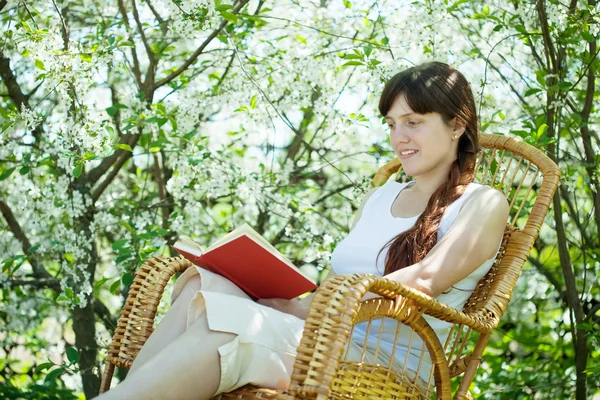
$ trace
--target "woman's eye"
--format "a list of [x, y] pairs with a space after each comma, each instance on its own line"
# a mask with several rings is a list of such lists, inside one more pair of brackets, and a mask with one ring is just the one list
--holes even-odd
[[394, 129], [395, 125], [393, 124], [388, 124], [388, 128], [390, 129]]
[[410, 126], [415, 126], [419, 124], [419, 122], [417, 121], [409, 121], [406, 123]]

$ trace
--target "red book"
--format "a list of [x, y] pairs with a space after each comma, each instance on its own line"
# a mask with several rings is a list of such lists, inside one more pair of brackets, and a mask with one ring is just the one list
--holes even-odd
[[173, 246], [175, 250], [195, 264], [225, 277], [234, 283], [254, 299], [269, 298], [278, 298], [291, 299], [316, 288], [316, 284], [299, 270], [265, 239], [248, 225], [244, 224], [219, 240], [203, 251], [201, 247], [190, 239], [185, 237], [180, 238]]

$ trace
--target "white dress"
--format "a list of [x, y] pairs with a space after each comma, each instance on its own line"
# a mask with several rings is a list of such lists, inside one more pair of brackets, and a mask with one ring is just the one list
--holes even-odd
[[[201, 280], [201, 287], [189, 304], [187, 323], [188, 328], [205, 312], [210, 330], [232, 333], [237, 335], [233, 341], [219, 348], [221, 363], [221, 380], [217, 393], [228, 392], [247, 384], [285, 390], [289, 385], [297, 348], [303, 332], [304, 321], [294, 316], [255, 303], [237, 286], [225, 278], [196, 266], [187, 269], [178, 279], [172, 294], [172, 301], [176, 300], [188, 279], [199, 273]], [[394, 218], [391, 214], [391, 205], [400, 192], [408, 184], [389, 181], [377, 190], [366, 202], [361, 217], [356, 226], [334, 251], [331, 260], [333, 270], [338, 274], [367, 273], [382, 275], [385, 252], [377, 260], [377, 255], [384, 244], [401, 232], [411, 227], [417, 218]], [[495, 255], [457, 285], [449, 293], [440, 295], [439, 300], [457, 309], [461, 309], [478, 282], [494, 263]], [[460, 207], [469, 195], [482, 185], [471, 183], [464, 194], [446, 209], [438, 234], [438, 240], [445, 234], [458, 214]], [[368, 352], [365, 361], [387, 364], [392, 352], [391, 348], [396, 330], [393, 324], [385, 322], [382, 340], [382, 349], [375, 360], [369, 358]], [[347, 356], [349, 360], [359, 360], [367, 326], [359, 323], [355, 328]], [[450, 324], [431, 318], [427, 319], [443, 344], [448, 334]], [[401, 338], [394, 354], [394, 365], [403, 365], [406, 359], [406, 340]], [[426, 383], [429, 379], [432, 362], [425, 360], [419, 371], [419, 377]], [[407, 366], [408, 371], [417, 371], [418, 356], [410, 354]], [[420, 349], [423, 344], [413, 338], [412, 349]], [[372, 329], [380, 330], [376, 322], [372, 322]]]
[[[361, 217], [354, 228], [345, 239], [340, 242], [334, 251], [331, 258], [332, 267], [337, 274], [369, 273], [382, 276], [385, 266], [385, 259], [388, 252], [387, 246], [378, 257], [379, 250], [394, 237], [413, 226], [419, 216], [400, 218], [393, 216], [391, 210], [392, 205], [399, 194], [410, 183], [400, 183], [393, 181], [388, 181], [371, 196], [363, 208]], [[410, 334], [410, 329], [400, 330], [394, 357], [400, 364], [405, 364], [408, 370], [419, 371], [419, 377], [428, 383], [432, 364], [429, 355], [426, 351], [421, 365], [418, 369], [423, 343], [418, 336]], [[489, 270], [493, 264], [498, 252], [493, 257], [487, 260], [468, 276], [456, 284], [448, 291], [438, 296], [437, 300], [459, 310], [463, 308], [479, 281]], [[467, 186], [464, 194], [449, 206], [443, 216], [437, 236], [438, 243], [449, 229], [467, 198], [483, 185], [472, 183]], [[392, 319], [385, 319], [381, 333], [381, 346], [388, 354], [392, 354], [398, 323]], [[423, 316], [435, 332], [443, 346], [448, 336], [452, 324], [427, 316]], [[376, 346], [381, 326], [381, 320], [376, 320], [371, 322], [369, 341], [372, 346]], [[364, 343], [368, 323], [364, 322], [355, 326], [353, 338], [356, 342]], [[407, 360], [407, 348], [412, 350]]]

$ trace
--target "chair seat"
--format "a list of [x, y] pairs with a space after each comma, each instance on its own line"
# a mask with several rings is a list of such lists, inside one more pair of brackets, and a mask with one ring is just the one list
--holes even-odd
[[[338, 366], [337, 374], [333, 381], [332, 389], [327, 398], [334, 400], [370, 400], [383, 398], [393, 400], [420, 400], [426, 398], [419, 387], [405, 377], [397, 374], [386, 367], [364, 363], [341, 361]], [[250, 385], [246, 385], [232, 392], [222, 394], [215, 396], [210, 400], [243, 399], [293, 399], [284, 392], [271, 389], [260, 388]]]
[[282, 392], [278, 390], [261, 388], [251, 385], [246, 385], [232, 392], [220, 394], [211, 398], [211, 400], [241, 399], [245, 400], [256, 399], [280, 399], [284, 398]]

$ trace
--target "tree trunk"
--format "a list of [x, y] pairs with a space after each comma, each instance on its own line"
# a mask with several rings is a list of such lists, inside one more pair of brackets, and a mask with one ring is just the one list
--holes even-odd
[[[93, 292], [89, 296], [85, 307], [75, 306], [72, 312], [73, 328], [75, 335], [75, 343], [76, 347], [79, 352], [79, 365], [84, 394], [88, 400], [98, 395], [100, 387], [100, 378], [97, 368], [97, 362], [98, 346], [96, 340], [96, 331], [95, 326], [96, 320], [94, 312], [94, 303]], [[92, 246], [88, 260], [85, 266], [85, 271], [89, 273], [89, 281], [82, 284], [88, 283], [93, 286], [96, 266], [98, 258], [94, 235], [90, 228], [90, 224], [94, 218], [94, 213], [89, 211], [75, 222], [76, 231], [81, 232], [90, 239]], [[83, 282], [83, 273], [81, 276]]]

